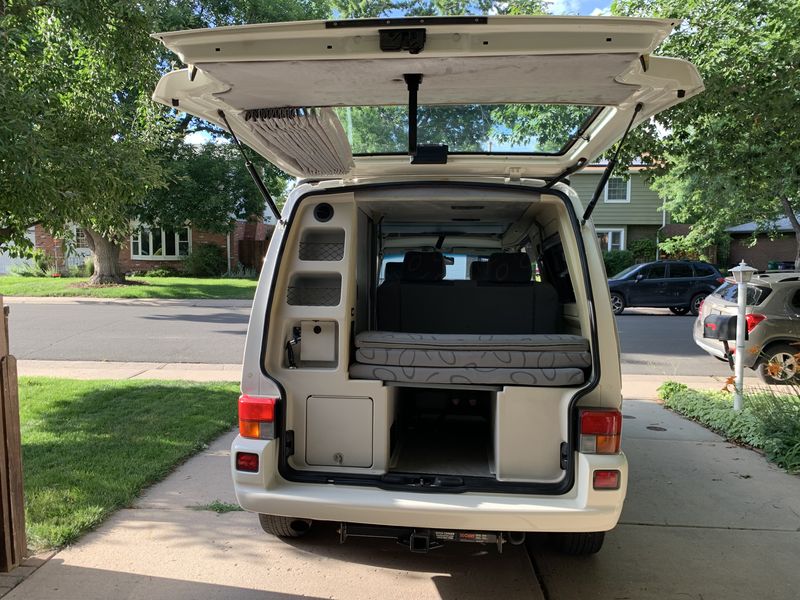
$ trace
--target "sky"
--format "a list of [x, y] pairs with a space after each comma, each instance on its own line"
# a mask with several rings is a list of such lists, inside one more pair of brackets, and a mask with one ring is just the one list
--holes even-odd
[[611, 0], [551, 0], [550, 11], [555, 14], [601, 15], [606, 15], [610, 13], [610, 8]]

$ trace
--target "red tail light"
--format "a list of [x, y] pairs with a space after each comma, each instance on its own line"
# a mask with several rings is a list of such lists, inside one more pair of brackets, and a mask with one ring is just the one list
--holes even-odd
[[240, 471], [251, 472], [257, 472], [259, 468], [259, 458], [257, 454], [252, 453], [238, 452], [236, 455], [236, 469]]
[[751, 313], [746, 315], [746, 328], [748, 333], [752, 331], [758, 324], [767, 318], [765, 314]]
[[725, 278], [723, 277], [719, 277], [717, 278], [716, 279], [717, 283], [721, 284], [725, 283]]
[[604, 409], [587, 409], [580, 412], [580, 449], [581, 453], [604, 454], [615, 454], [619, 452], [622, 423], [621, 411]]
[[242, 437], [260, 439], [275, 439], [275, 410], [277, 399], [269, 397], [255, 397], [245, 394], [241, 394], [238, 404], [239, 426], [239, 432]]
[[619, 470], [596, 470], [593, 474], [593, 488], [597, 490], [618, 490], [620, 487], [621, 479]]

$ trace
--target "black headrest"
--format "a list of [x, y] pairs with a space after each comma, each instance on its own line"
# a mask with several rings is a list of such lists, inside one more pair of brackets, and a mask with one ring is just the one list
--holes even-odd
[[403, 263], [399, 262], [390, 262], [385, 264], [385, 274], [384, 281], [393, 281], [400, 280], [402, 275], [403, 269]]
[[530, 259], [526, 253], [495, 253], [491, 255], [487, 265], [487, 275], [486, 280], [494, 282], [513, 283], [530, 282], [532, 275], [532, 268]]
[[485, 281], [487, 276], [488, 266], [488, 262], [484, 261], [475, 261], [470, 264], [470, 271], [469, 276], [470, 280], [477, 281]]
[[446, 266], [445, 265], [444, 256], [439, 252], [428, 252], [410, 251], [405, 254], [402, 267], [402, 280], [407, 281], [440, 281], [444, 278]]

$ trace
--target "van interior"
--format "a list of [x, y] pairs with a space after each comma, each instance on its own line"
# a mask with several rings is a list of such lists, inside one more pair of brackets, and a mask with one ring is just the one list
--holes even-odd
[[436, 487], [457, 490], [506, 488], [547, 493], [564, 484], [570, 464], [569, 427], [576, 392], [591, 380], [593, 369], [588, 303], [574, 300], [589, 294], [570, 204], [557, 192], [505, 185], [437, 183], [363, 187], [305, 195], [291, 215], [273, 282], [263, 368], [285, 391], [282, 430], [284, 445], [282, 473], [288, 478], [334, 483]]

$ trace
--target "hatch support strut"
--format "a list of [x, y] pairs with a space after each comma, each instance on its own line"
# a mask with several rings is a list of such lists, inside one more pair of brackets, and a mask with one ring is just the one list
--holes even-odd
[[611, 174], [616, 166], [620, 151], [626, 139], [636, 117], [643, 107], [643, 103], [637, 103], [630, 120], [623, 134], [618, 143], [613, 156], [609, 161], [602, 175], [591, 200], [586, 208], [581, 220], [582, 227], [590, 217], [599, 199], [601, 193], [605, 187]]
[[448, 146], [444, 144], [418, 144], [418, 91], [423, 77], [422, 74], [403, 74], [408, 90], [408, 154], [411, 159], [411, 164], [446, 164], [448, 157]]
[[223, 110], [218, 110], [218, 114], [224, 122], [228, 131], [239, 150], [245, 162], [246, 167], [255, 184], [274, 216], [277, 222], [282, 222], [281, 213], [270, 194], [255, 167], [248, 157], [242, 145], [233, 131]]

